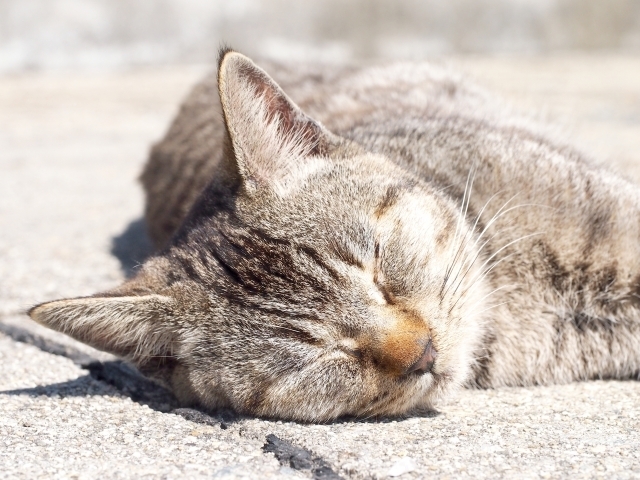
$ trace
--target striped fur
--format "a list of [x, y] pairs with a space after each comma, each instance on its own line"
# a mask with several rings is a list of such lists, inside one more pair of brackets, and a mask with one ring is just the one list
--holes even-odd
[[[326, 421], [342, 416], [398, 415], [429, 407], [457, 385], [488, 387], [561, 383], [592, 378], [636, 378], [640, 369], [640, 200], [637, 187], [586, 160], [584, 155], [446, 68], [428, 64], [403, 64], [361, 68], [269, 65], [278, 83], [243, 55], [224, 50], [217, 74], [204, 79], [189, 96], [164, 139], [154, 147], [141, 179], [147, 193], [146, 223], [158, 250], [133, 279], [113, 291], [83, 299], [62, 300], [37, 306], [29, 312], [35, 320], [126, 358], [172, 387], [182, 401], [210, 408], [229, 407], [250, 414], [307, 421]], [[425, 357], [425, 345], [433, 349], [435, 359]]]

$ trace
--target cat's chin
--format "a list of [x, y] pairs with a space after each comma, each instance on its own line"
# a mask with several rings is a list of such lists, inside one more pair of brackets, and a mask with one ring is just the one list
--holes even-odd
[[395, 418], [400, 419], [415, 416], [433, 416], [436, 411], [436, 405], [443, 399], [460, 388], [461, 383], [453, 371], [436, 372], [417, 377], [413, 383], [410, 378], [400, 384], [395, 388], [387, 393], [382, 399], [376, 402], [372, 402], [367, 405], [362, 405], [360, 410], [353, 417], [360, 419], [377, 418]]

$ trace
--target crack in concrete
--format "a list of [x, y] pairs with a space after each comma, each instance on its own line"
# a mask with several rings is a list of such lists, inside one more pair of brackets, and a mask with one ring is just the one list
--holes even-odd
[[266, 438], [266, 442], [262, 449], [266, 453], [273, 453], [281, 465], [300, 471], [310, 471], [314, 480], [340, 480], [344, 477], [339, 476], [333, 469], [330, 464], [320, 457], [313, 455], [311, 451], [294, 445], [290, 442], [282, 439], [273, 434], [269, 434]]

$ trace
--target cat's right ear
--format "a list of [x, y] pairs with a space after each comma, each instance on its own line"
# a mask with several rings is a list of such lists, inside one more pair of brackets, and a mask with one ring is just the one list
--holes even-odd
[[146, 363], [150, 359], [172, 357], [178, 337], [175, 319], [175, 301], [170, 297], [155, 294], [138, 296], [96, 296], [57, 300], [38, 305], [30, 309], [28, 313], [31, 318], [42, 325], [61, 332], [101, 350], [109, 352], [128, 359], [138, 365]]
[[218, 86], [228, 138], [227, 167], [233, 177], [241, 181], [246, 190], [251, 191], [261, 187], [276, 187], [292, 178], [299, 179], [322, 164], [322, 158], [327, 149], [337, 138], [316, 121], [307, 115], [289, 98], [269, 75], [242, 54], [230, 50], [221, 52], [218, 73]]

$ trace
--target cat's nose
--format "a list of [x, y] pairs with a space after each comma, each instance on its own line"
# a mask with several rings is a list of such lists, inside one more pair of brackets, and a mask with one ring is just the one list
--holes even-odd
[[426, 346], [419, 359], [409, 366], [405, 372], [405, 374], [419, 374], [419, 375], [430, 372], [432, 370], [435, 360], [437, 356], [437, 352], [433, 345], [432, 339], [429, 339]]
[[405, 310], [392, 311], [393, 315], [386, 318], [386, 328], [378, 330], [369, 345], [369, 351], [376, 363], [382, 370], [392, 374], [402, 376], [410, 374], [425, 374], [431, 371], [437, 356], [437, 351], [432, 340], [432, 333], [427, 325], [416, 312]]

